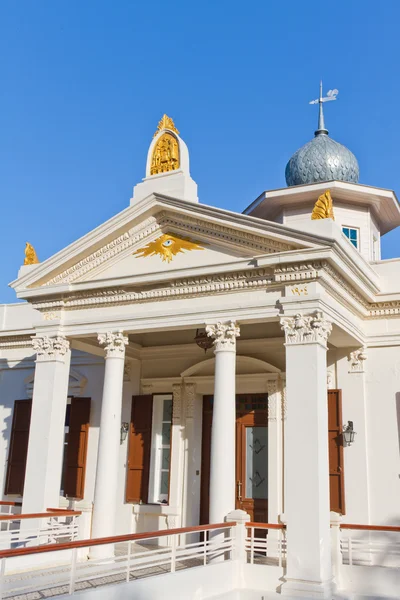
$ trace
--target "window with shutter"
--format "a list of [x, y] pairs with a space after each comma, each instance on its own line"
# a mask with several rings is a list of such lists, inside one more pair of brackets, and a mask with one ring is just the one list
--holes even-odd
[[64, 495], [70, 498], [80, 499], [84, 499], [84, 493], [86, 466], [89, 427], [91, 398], [72, 397], [71, 401], [68, 426], [69, 426], [66, 450], [65, 471], [64, 475], [63, 488]]
[[153, 395], [142, 395], [140, 396], [133, 396], [129, 439], [126, 493], [126, 501], [136, 503], [148, 503], [149, 476], [151, 451], [151, 438], [153, 407]]
[[8, 459], [5, 490], [5, 494], [23, 495], [27, 456], [31, 415], [32, 399], [26, 400], [18, 400], [14, 402], [14, 407]]
[[345, 514], [344, 470], [342, 430], [342, 397], [341, 390], [328, 390], [328, 424], [329, 446], [329, 469], [330, 491], [330, 510], [341, 514]]

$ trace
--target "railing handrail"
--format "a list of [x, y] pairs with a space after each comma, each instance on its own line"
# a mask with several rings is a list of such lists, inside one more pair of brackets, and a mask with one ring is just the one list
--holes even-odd
[[31, 513], [8, 515], [0, 515], [0, 521], [15, 520], [31, 519], [42, 518], [54, 517], [67, 516], [78, 516], [82, 514], [81, 511], [65, 510], [61, 511], [58, 511], [42, 513], [35, 513], [29, 514]]
[[0, 559], [5, 558], [10, 558], [16, 556], [51, 552], [56, 551], [87, 547], [124, 542], [141, 540], [160, 537], [164, 537], [173, 535], [205, 531], [216, 529], [229, 528], [236, 526], [236, 522], [225, 522], [223, 523], [197, 526], [185, 528], [180, 528], [149, 532], [138, 534], [128, 534], [120, 536], [116, 536], [101, 538], [96, 538], [76, 541], [23, 548], [18, 548], [10, 550], [0, 550]]
[[342, 523], [338, 525], [340, 529], [366, 530], [373, 531], [400, 532], [400, 527], [392, 526], [385, 526], [354, 524], [346, 524]]
[[268, 523], [250, 522], [246, 522], [246, 527], [253, 527], [259, 529], [275, 529], [282, 530], [286, 529], [286, 525], [284, 524]]
[[12, 501], [0, 501], [0, 506], [22, 506], [22, 502]]

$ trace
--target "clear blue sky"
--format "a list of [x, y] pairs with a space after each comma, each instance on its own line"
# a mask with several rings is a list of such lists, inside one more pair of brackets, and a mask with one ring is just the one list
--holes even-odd
[[[317, 96], [321, 76], [326, 89], [339, 88], [339, 100], [326, 106], [325, 117], [331, 136], [351, 149], [360, 161], [360, 182], [396, 190], [400, 196], [399, 37], [400, 3], [350, 0], [332, 2], [287, 0], [210, 1], [58, 0], [3, 0], [0, 4], [0, 197], [1, 209], [0, 266], [0, 302], [14, 302], [14, 292], [6, 285], [15, 278], [23, 261], [25, 241], [31, 241], [42, 261], [128, 206], [133, 186], [143, 178], [148, 146], [162, 113], [172, 116], [190, 150], [192, 176], [198, 182], [200, 202], [237, 211], [241, 211], [264, 190], [285, 186], [284, 167], [293, 152], [312, 137], [317, 121], [317, 108], [307, 102]], [[400, 229], [385, 236], [382, 250], [385, 258], [400, 255]]]

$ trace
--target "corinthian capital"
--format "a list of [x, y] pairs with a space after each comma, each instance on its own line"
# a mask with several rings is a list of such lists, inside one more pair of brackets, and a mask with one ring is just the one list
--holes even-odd
[[218, 322], [214, 325], [206, 325], [206, 331], [208, 336], [214, 338], [214, 346], [216, 351], [225, 350], [236, 350], [236, 339], [240, 334], [240, 329], [233, 320], [229, 322], [225, 323]]
[[37, 361], [56, 360], [63, 360], [69, 349], [69, 341], [63, 336], [57, 336], [53, 337], [45, 336], [37, 337], [32, 338], [32, 346], [37, 355]]
[[106, 354], [106, 358], [114, 357], [119, 358], [124, 358], [125, 354], [125, 347], [128, 343], [128, 337], [124, 335], [122, 331], [116, 332], [108, 332], [104, 334], [98, 334], [98, 340], [100, 345], [104, 346]]
[[281, 327], [285, 333], [286, 344], [298, 344], [319, 343], [325, 346], [332, 329], [332, 324], [328, 320], [324, 319], [322, 312], [316, 311], [312, 316], [304, 316], [299, 313], [292, 317], [281, 318]]

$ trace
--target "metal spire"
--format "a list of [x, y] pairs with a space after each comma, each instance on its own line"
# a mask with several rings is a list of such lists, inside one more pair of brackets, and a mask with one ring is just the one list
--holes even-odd
[[338, 92], [338, 89], [329, 90], [326, 97], [323, 97], [322, 84], [322, 80], [320, 83], [320, 93], [318, 98], [310, 102], [310, 104], [319, 104], [319, 109], [318, 128], [315, 132], [315, 136], [323, 134], [328, 134], [328, 130], [325, 127], [323, 109], [323, 103], [332, 100], [336, 100]]

